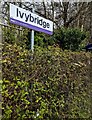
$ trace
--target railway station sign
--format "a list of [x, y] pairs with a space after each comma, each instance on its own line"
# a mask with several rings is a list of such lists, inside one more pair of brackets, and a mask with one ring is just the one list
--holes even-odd
[[15, 5], [10, 3], [10, 23], [11, 23], [21, 26], [31, 29], [36, 31], [43, 32], [47, 34], [52, 35], [53, 33], [53, 22], [38, 15], [29, 11], [19, 7]]

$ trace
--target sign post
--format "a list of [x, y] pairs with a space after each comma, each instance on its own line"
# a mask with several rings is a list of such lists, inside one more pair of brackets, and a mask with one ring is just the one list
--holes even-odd
[[[33, 53], [34, 50], [34, 30], [32, 30], [31, 33], [31, 49]], [[34, 6], [33, 4], [32, 12], [34, 13]]]
[[33, 7], [32, 12], [29, 11], [19, 7], [10, 3], [10, 23], [11, 23], [22, 26], [28, 28], [32, 30], [31, 35], [31, 49], [33, 52], [34, 46], [34, 30], [37, 31], [45, 33], [51, 35], [53, 34], [53, 22], [38, 15], [34, 13], [34, 4]]
[[34, 30], [32, 30], [31, 33], [31, 49], [33, 53], [34, 50]]

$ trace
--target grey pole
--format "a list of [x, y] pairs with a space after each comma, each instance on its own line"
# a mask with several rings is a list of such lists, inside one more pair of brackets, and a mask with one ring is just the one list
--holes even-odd
[[[34, 50], [34, 30], [32, 30], [31, 33], [31, 49], [33, 53]], [[32, 12], [34, 13], [34, 6], [33, 4]]]
[[33, 53], [34, 50], [34, 30], [32, 30], [31, 33], [31, 49]]

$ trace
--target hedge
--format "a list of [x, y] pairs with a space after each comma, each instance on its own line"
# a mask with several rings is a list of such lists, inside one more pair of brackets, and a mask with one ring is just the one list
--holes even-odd
[[85, 119], [89, 119], [91, 118], [90, 107], [91, 103], [90, 98], [90, 82], [89, 69], [90, 53], [80, 52], [62, 51], [58, 48], [49, 47], [48, 49], [44, 49], [42, 50], [38, 48], [34, 51], [34, 54], [29, 51], [18, 46], [16, 44], [12, 45], [5, 43], [3, 46], [2, 70], [3, 71], [2, 88], [3, 105], [2, 103], [3, 116], [2, 120], [57, 120], [70, 119], [74, 118], [79, 120], [80, 119], [84, 118]]

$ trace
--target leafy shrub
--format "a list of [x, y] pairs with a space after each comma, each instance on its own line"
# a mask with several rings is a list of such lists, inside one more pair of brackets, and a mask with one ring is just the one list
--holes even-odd
[[[82, 48], [84, 44], [83, 43], [87, 44], [85, 43], [87, 42], [86, 40], [88, 36], [86, 32], [82, 31], [78, 30], [80, 29], [68, 28], [63, 28], [55, 30], [54, 31], [53, 35], [50, 36], [48, 35], [43, 34], [45, 33], [35, 32], [35, 36], [34, 43], [35, 41], [35, 46], [39, 46], [43, 48], [47, 48], [49, 46], [58, 46], [64, 50], [70, 50], [75, 51], [82, 50]], [[23, 30], [18, 30], [18, 28], [14, 26], [16, 25], [11, 25], [11, 28], [3, 28], [3, 33], [4, 41], [11, 44], [17, 43], [15, 44], [19, 45], [25, 47], [25, 48], [30, 49], [31, 43], [31, 33], [28, 29], [22, 28], [21, 29]]]
[[60, 29], [55, 31], [54, 38], [55, 40], [56, 38], [57, 42], [62, 49], [65, 50], [65, 49], [74, 51], [78, 50], [80, 45], [83, 40], [85, 40], [86, 36], [87, 38], [87, 33], [83, 31], [81, 31], [78, 29], [71, 28], [73, 29], [69, 28], [62, 28]]
[[30, 41], [28, 41], [28, 32], [29, 30], [25, 28], [19, 27], [14, 26], [16, 25], [10, 25], [10, 27], [3, 27], [2, 31], [3, 29], [3, 41], [8, 43], [11, 44], [17, 44], [19, 46], [29, 49], [30, 47]]
[[81, 52], [77, 52], [65, 51], [63, 52], [58, 48], [49, 47], [48, 50], [36, 48], [34, 54], [16, 45], [16, 44], [12, 45], [5, 43], [3, 47], [3, 58], [2, 62], [3, 69], [2, 67], [3, 73], [2, 93], [3, 99], [3, 120], [9, 119], [10, 120], [59, 120], [71, 118], [75, 118], [79, 119], [84, 118], [86, 119], [90, 117], [90, 104], [91, 106], [90, 99], [90, 90], [89, 69], [88, 62], [90, 58], [90, 54], [89, 53]]
[[82, 31], [79, 29], [71, 28], [73, 29], [69, 28], [63, 28], [55, 30], [52, 36], [46, 35], [45, 34], [36, 32], [35, 37], [35, 46], [38, 46], [46, 48], [46, 47], [51, 46], [58, 46], [64, 50], [70, 50], [75, 51], [82, 50], [83, 47], [84, 49], [85, 44], [86, 46], [88, 34], [86, 32]]

